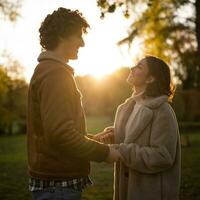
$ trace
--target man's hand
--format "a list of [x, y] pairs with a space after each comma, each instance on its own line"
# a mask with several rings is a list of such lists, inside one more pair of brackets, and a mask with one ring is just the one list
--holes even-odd
[[104, 131], [97, 134], [93, 136], [93, 139], [100, 142], [108, 144], [112, 144], [114, 141], [114, 128], [112, 127], [108, 127], [104, 129]]
[[114, 132], [105, 132], [107, 133], [103, 135], [101, 137], [100, 135], [99, 141], [106, 144], [113, 144], [114, 142]]
[[106, 134], [108, 133], [103, 131], [99, 133], [98, 133], [94, 135], [93, 134], [93, 139], [100, 142], [100, 137], [101, 137]]

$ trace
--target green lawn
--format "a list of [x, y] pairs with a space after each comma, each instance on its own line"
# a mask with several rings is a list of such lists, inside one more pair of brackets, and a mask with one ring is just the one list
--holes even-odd
[[[31, 198], [29, 193], [27, 190], [26, 158], [26, 135], [19, 135], [21, 136], [4, 137], [0, 137], [0, 200], [30, 200]], [[189, 147], [182, 148], [182, 174], [181, 195], [181, 200], [200, 200], [200, 147], [200, 132], [196, 133], [192, 133], [188, 134], [191, 142], [191, 146]], [[89, 187], [83, 194], [83, 200], [112, 200], [112, 186], [113, 182], [112, 173], [113, 166], [104, 163], [100, 164], [92, 163], [92, 168], [91, 177], [95, 185]], [[105, 118], [88, 118], [88, 131], [92, 133], [96, 133], [102, 130], [105, 126], [111, 125], [109, 119]]]

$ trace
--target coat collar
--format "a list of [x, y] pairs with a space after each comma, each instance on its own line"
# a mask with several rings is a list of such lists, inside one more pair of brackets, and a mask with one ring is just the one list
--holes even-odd
[[143, 105], [151, 109], [155, 109], [159, 107], [160, 105], [166, 102], [168, 102], [168, 96], [166, 95], [162, 95], [162, 96], [154, 98], [145, 99], [143, 103]]
[[145, 106], [141, 106], [141, 107], [133, 120], [132, 120], [130, 132], [126, 138], [125, 138], [124, 142], [127, 143], [130, 141], [135, 141], [138, 137], [151, 121], [153, 117], [153, 111], [147, 107]]
[[149, 99], [145, 99], [142, 103], [142, 105], [139, 110], [132, 122], [131, 128], [131, 132], [125, 140], [125, 127], [130, 115], [132, 112], [135, 104], [135, 100], [133, 96], [126, 100], [126, 102], [122, 105], [121, 110], [118, 114], [116, 121], [117, 133], [116, 138], [116, 142], [118, 143], [123, 142], [127, 143], [130, 141], [134, 142], [133, 141], [137, 139], [138, 137], [151, 121], [152, 121], [153, 117], [153, 109], [157, 108], [162, 104], [168, 101], [168, 99], [166, 95], [165, 95], [158, 97]]
[[40, 62], [46, 60], [53, 60], [57, 62], [58, 62], [66, 67], [67, 67], [68, 71], [73, 75], [74, 75], [74, 69], [70, 66], [67, 64], [61, 59], [57, 56], [56, 56], [54, 52], [50, 51], [44, 51], [42, 52], [41, 52], [37, 60], [39, 61], [37, 62]]

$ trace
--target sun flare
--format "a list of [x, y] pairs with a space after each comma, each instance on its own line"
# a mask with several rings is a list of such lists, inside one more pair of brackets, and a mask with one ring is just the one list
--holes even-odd
[[[141, 54], [140, 43], [140, 41], [135, 41], [133, 45], [133, 48], [130, 48], [130, 52], [125, 45], [121, 47], [116, 44], [118, 40], [113, 40], [113, 46], [111, 47], [106, 45], [111, 39], [110, 37], [104, 38], [104, 42], [98, 41], [100, 42], [93, 43], [94, 39], [92, 36], [89, 36], [85, 47], [80, 49], [78, 57], [78, 59], [73, 61], [70, 61], [70, 65], [75, 68], [76, 73], [79, 75], [85, 75], [87, 74], [93, 76], [94, 78], [99, 80], [110, 74], [111, 74], [118, 69], [122, 67], [130, 67], [137, 61], [137, 57]], [[115, 48], [112, 47], [115, 46]]]
[[103, 80], [101, 79], [106, 78], [104, 77], [108, 75], [108, 73], [104, 72], [106, 73], [100, 73], [96, 74], [98, 73], [89, 74], [97, 80]]
[[[139, 51], [139, 46], [135, 44], [133, 49], [131, 49], [131, 53], [128, 53], [128, 47], [124, 48], [117, 45], [118, 41], [127, 36], [127, 30], [132, 22], [130, 20], [126, 20], [122, 17], [121, 12], [117, 12], [113, 15], [109, 15], [103, 20], [100, 19], [99, 9], [94, 1], [90, 0], [87, 4], [80, 0], [78, 1], [63, 1], [63, 5], [57, 2], [52, 2], [50, 7], [47, 0], [43, 0], [43, 5], [49, 5], [42, 8], [36, 1], [34, 2], [29, 0], [23, 5], [22, 14], [23, 17], [18, 20], [15, 27], [13, 27], [5, 23], [0, 34], [2, 39], [0, 45], [0, 49], [8, 49], [12, 54], [24, 67], [24, 71], [25, 79], [29, 82], [37, 63], [37, 58], [41, 50], [38, 38], [39, 36], [38, 29], [45, 15], [53, 10], [57, 7], [65, 5], [70, 8], [75, 8], [80, 10], [89, 22], [91, 29], [88, 30], [88, 34], [84, 35], [85, 46], [79, 50], [78, 60], [70, 61], [69, 63], [75, 70], [76, 75], [80, 76], [88, 74], [99, 80], [115, 71], [121, 67], [128, 67], [132, 65], [135, 57]], [[37, 10], [37, 15], [33, 18], [28, 12], [30, 9]], [[26, 34], [24, 34], [24, 27], [29, 27]], [[15, 33], [15, 37], [10, 37], [14, 31]], [[88, 10], [88, 5], [92, 6], [92, 8]], [[27, 52], [25, 57], [23, 52]]]

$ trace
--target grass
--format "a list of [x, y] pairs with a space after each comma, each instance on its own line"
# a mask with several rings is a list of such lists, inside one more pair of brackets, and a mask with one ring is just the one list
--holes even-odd
[[[20, 136], [5, 137], [0, 137], [0, 199], [5, 200], [31, 200], [31, 196], [27, 189], [27, 185], [26, 160], [26, 135], [18, 135]], [[181, 200], [199, 200], [200, 198], [200, 132], [196, 133], [186, 133], [189, 137], [191, 146], [182, 148], [182, 171], [181, 192], [180, 196]], [[91, 177], [93, 181], [94, 185], [89, 187], [83, 194], [83, 200], [111, 200], [112, 198], [113, 177], [112, 172], [114, 166], [102, 163], [100, 164], [92, 163]], [[96, 133], [102, 130], [107, 126], [111, 125], [109, 119], [105, 118], [88, 118], [88, 131], [91, 133]]]
[[186, 200], [199, 200], [200, 198], [200, 131], [196, 133], [187, 133], [189, 137], [190, 143], [190, 147], [182, 148], [182, 172], [181, 189], [181, 193], [180, 195], [181, 199]]

